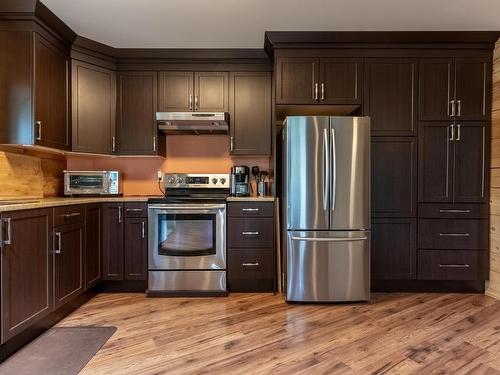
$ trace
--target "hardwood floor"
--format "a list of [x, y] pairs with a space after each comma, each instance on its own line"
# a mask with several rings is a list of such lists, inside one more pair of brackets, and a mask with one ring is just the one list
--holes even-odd
[[285, 304], [282, 296], [269, 294], [232, 294], [226, 298], [146, 298], [141, 294], [100, 294], [58, 324], [58, 326], [75, 326], [82, 325], [115, 326], [119, 329], [82, 371], [81, 374], [268, 374], [433, 374], [500, 374], [500, 301], [483, 295], [459, 294], [376, 294], [370, 304]]

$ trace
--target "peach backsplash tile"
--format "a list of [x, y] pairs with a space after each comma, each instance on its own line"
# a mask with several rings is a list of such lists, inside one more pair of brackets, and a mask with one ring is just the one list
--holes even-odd
[[257, 165], [263, 170], [269, 170], [271, 159], [267, 157], [248, 157], [230, 156], [228, 138], [224, 136], [167, 136], [167, 150], [166, 159], [158, 157], [112, 157], [80, 156], [67, 156], [67, 170], [117, 170], [121, 172], [123, 179], [122, 190], [124, 195], [155, 195], [160, 194], [156, 180], [157, 171], [168, 173], [182, 172], [191, 173], [230, 173], [230, 168], [234, 165], [245, 165], [252, 166]]

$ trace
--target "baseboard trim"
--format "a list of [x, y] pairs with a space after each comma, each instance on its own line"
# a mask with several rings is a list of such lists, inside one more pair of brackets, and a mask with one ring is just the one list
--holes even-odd
[[491, 289], [487, 289], [485, 292], [486, 295], [496, 299], [499, 300], [500, 300], [500, 291], [498, 291]]

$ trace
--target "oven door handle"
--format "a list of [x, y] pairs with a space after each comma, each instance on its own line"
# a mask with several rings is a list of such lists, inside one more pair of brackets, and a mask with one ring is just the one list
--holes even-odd
[[165, 210], [188, 211], [204, 211], [218, 209], [222, 209], [226, 208], [226, 204], [208, 204], [194, 205], [184, 204], [182, 205], [149, 205], [148, 208], [150, 210]]

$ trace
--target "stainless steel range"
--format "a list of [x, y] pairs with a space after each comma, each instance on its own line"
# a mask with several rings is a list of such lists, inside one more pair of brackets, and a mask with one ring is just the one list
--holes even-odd
[[226, 272], [226, 199], [229, 194], [229, 174], [165, 174], [163, 178], [165, 190], [165, 197], [148, 200], [149, 237], [148, 272], [148, 296], [169, 295], [181, 296], [206, 295], [227, 295]]

